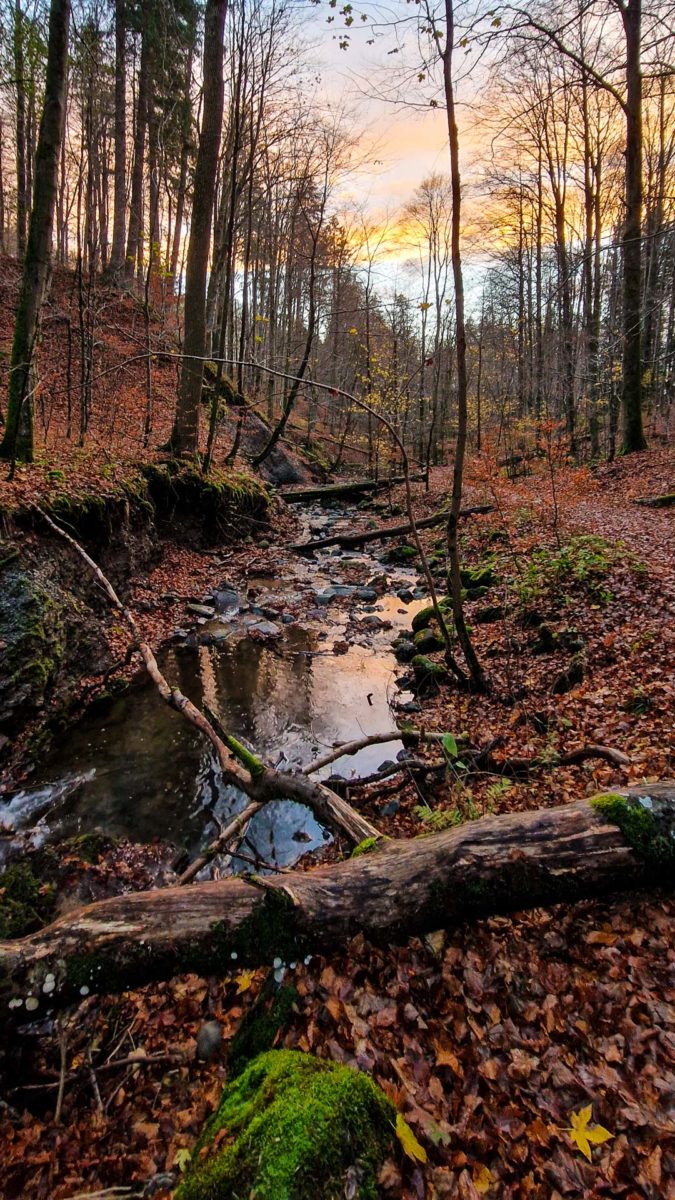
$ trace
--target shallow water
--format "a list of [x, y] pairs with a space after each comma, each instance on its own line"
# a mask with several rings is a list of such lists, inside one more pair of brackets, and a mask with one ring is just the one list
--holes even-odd
[[[395, 674], [398, 669], [390, 647], [397, 628], [405, 628], [423, 600], [404, 605], [393, 590], [414, 584], [414, 571], [384, 567], [370, 554], [349, 555], [349, 563], [372, 575], [386, 571], [393, 589], [371, 603], [350, 597], [345, 608], [332, 604], [318, 610], [314, 592], [344, 581], [344, 559], [327, 551], [315, 560], [293, 562], [291, 578], [248, 580], [256, 588], [255, 606], [281, 608], [304, 593], [311, 616], [282, 626], [282, 638], [263, 644], [248, 636], [246, 627], [261, 617], [253, 613], [236, 614], [232, 621], [201, 623], [200, 634], [216, 629], [225, 639], [214, 645], [177, 646], [157, 656], [168, 679], [199, 705], [206, 704], [217, 713], [224, 727], [281, 770], [302, 765], [339, 743], [393, 728], [397, 724], [390, 706], [396, 691]], [[64, 836], [95, 829], [143, 842], [159, 839], [194, 852], [217, 834], [220, 825], [247, 803], [242, 793], [223, 784], [212, 755], [196, 731], [178, 714], [166, 708], [148, 680], [104, 708], [93, 707], [49, 758], [37, 782], [59, 788], [72, 775], [86, 776], [78, 788], [56, 797], [56, 807], [46, 818], [53, 833]], [[331, 839], [305, 807], [285, 801], [270, 804], [251, 821], [242, 850], [256, 860], [283, 867]], [[322, 774], [368, 775], [401, 749], [400, 741], [367, 748], [326, 768]], [[372, 610], [395, 627], [389, 630], [349, 630], [359, 640], [344, 653], [333, 654], [333, 644], [343, 639], [350, 611], [357, 623]], [[319, 514], [324, 528], [344, 521], [343, 513]], [[238, 860], [228, 865], [231, 870], [251, 865]]]

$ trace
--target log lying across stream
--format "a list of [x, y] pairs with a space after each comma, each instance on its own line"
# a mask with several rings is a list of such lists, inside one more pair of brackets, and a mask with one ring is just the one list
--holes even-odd
[[237, 966], [269, 964], [277, 957], [287, 964], [307, 953], [343, 946], [359, 931], [371, 940], [385, 942], [443, 928], [471, 916], [566, 901], [671, 879], [675, 857], [675, 780], [632, 788], [554, 808], [487, 817], [425, 838], [384, 842], [350, 860], [306, 871], [296, 870], [265, 878], [229, 879], [118, 896], [89, 905], [18, 941], [0, 943], [0, 1005], [36, 1015], [90, 992], [117, 991], [190, 970], [210, 976]]
[[[344, 534], [333, 534], [305, 542], [292, 544], [290, 548], [298, 553], [307, 553], [333, 545], [338, 545], [344, 548], [354, 548], [375, 540], [386, 539], [411, 532], [413, 527], [410, 522]], [[416, 520], [415, 525], [417, 529], [431, 528], [446, 523], [448, 519], [447, 510], [441, 510], [428, 517]], [[460, 509], [459, 518], [494, 512], [494, 505], [476, 505]]]
[[[343, 499], [367, 493], [386, 489], [392, 486], [405, 483], [405, 476], [401, 475], [375, 480], [354, 480], [325, 485], [320, 485], [286, 489], [280, 493], [284, 501], [291, 503], [300, 503], [316, 500], [329, 502], [334, 499]], [[426, 482], [426, 474], [410, 475], [410, 482]]]

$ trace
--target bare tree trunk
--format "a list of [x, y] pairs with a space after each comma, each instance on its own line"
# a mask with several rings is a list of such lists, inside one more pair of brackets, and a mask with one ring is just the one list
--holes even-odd
[[126, 0], [115, 0], [115, 102], [114, 125], [114, 203], [113, 234], [110, 267], [111, 276], [117, 281], [121, 279], [124, 270], [125, 240], [126, 170]]
[[13, 47], [16, 94], [16, 201], [17, 251], [20, 257], [26, 248], [27, 206], [26, 156], [26, 95], [24, 49], [24, 32], [23, 15], [20, 0], [16, 0], [15, 6]]
[[64, 127], [70, 0], [52, 0], [50, 8], [48, 50], [44, 102], [36, 156], [33, 200], [21, 288], [16, 314], [11, 357], [7, 419], [5, 434], [0, 449], [0, 457], [29, 462], [33, 460], [33, 401], [32, 397], [34, 354], [39, 331], [41, 310], [45, 295], [51, 259], [52, 234], [57, 188], [59, 157]]
[[131, 192], [127, 238], [126, 260], [124, 265], [126, 280], [133, 280], [136, 269], [142, 222], [144, 160], [150, 77], [150, 0], [143, 0], [142, 9], [141, 52], [138, 80], [138, 85], [134, 139], [134, 154], [131, 179]]
[[206, 329], [206, 283], [217, 167], [222, 125], [224, 97], [223, 72], [223, 40], [228, 0], [206, 0], [203, 71], [204, 85], [202, 124], [195, 172], [192, 217], [186, 270], [184, 351], [189, 357], [183, 360], [175, 418], [171, 438], [172, 453], [196, 455], [198, 451], [199, 427], [199, 410], [201, 398]]
[[461, 185], [459, 165], [459, 138], [457, 125], [452, 67], [452, 57], [454, 46], [454, 15], [453, 0], [445, 0], [446, 28], [446, 43], [442, 57], [451, 169], [452, 211], [451, 224], [451, 250], [456, 312], [456, 340], [458, 429], [454, 460], [451, 502], [447, 526], [447, 538], [450, 584], [454, 619], [458, 637], [469, 671], [473, 688], [478, 691], [486, 691], [487, 682], [473, 646], [464, 617], [458, 543], [457, 539], [467, 435], [467, 386], [466, 331], [464, 307], [464, 289], [460, 242], [461, 218]]
[[619, 7], [624, 27], [626, 43], [626, 140], [625, 163], [626, 211], [622, 237], [624, 324], [623, 351], [623, 434], [622, 453], [629, 453], [646, 449], [646, 442], [643, 431], [642, 392], [642, 217], [643, 193], [642, 170], [642, 79], [640, 59], [641, 41], [641, 0], [615, 0]]

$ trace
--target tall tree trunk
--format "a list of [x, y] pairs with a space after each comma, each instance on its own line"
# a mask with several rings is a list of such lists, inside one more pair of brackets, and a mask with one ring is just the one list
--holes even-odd
[[222, 125], [224, 98], [223, 69], [223, 45], [227, 0], [206, 0], [203, 69], [204, 85], [202, 123], [195, 171], [192, 214], [186, 272], [184, 343], [185, 358], [182, 365], [175, 419], [171, 437], [172, 453], [194, 455], [198, 452], [199, 414], [202, 386], [206, 328], [206, 285], [217, 167]]
[[642, 78], [640, 58], [641, 28], [641, 0], [626, 0], [619, 5], [624, 27], [626, 46], [626, 104], [625, 197], [626, 209], [622, 240], [623, 260], [623, 390], [622, 394], [623, 416], [623, 453], [630, 453], [646, 448], [643, 426], [642, 401], [642, 268], [641, 250], [643, 192], [642, 169]]
[[120, 280], [124, 270], [125, 245], [126, 167], [126, 0], [115, 0], [115, 98], [114, 121], [114, 207], [112, 247], [110, 261], [110, 273], [114, 280]]
[[126, 280], [132, 281], [135, 275], [142, 222], [143, 188], [144, 160], [150, 78], [150, 0], [143, 0], [142, 11], [141, 53], [139, 70], [134, 141], [134, 153], [131, 182], [131, 191], [125, 267]]
[[24, 47], [24, 23], [20, 0], [16, 0], [15, 8], [13, 46], [16, 95], [16, 174], [17, 178], [16, 195], [17, 253], [22, 256], [26, 248], [27, 204], [26, 155], [26, 97]]
[[20, 294], [16, 314], [11, 356], [7, 421], [4, 438], [0, 448], [0, 457], [29, 462], [33, 459], [33, 419], [32, 384], [34, 354], [50, 266], [53, 223], [57, 189], [59, 157], [64, 127], [70, 0], [52, 0], [50, 8], [48, 48], [44, 102], [36, 155], [33, 200]]
[[467, 384], [466, 331], [464, 305], [464, 288], [460, 244], [461, 222], [461, 184], [459, 164], [459, 139], [456, 115], [452, 59], [454, 47], [454, 11], [453, 0], [445, 0], [446, 28], [445, 50], [442, 54], [444, 89], [446, 103], [451, 174], [452, 209], [451, 222], [451, 255], [455, 298], [458, 426], [454, 460], [451, 502], [447, 526], [448, 563], [453, 613], [458, 638], [468, 667], [473, 688], [479, 691], [486, 691], [487, 682], [472, 643], [464, 617], [458, 543], [458, 523], [461, 504], [467, 433]]

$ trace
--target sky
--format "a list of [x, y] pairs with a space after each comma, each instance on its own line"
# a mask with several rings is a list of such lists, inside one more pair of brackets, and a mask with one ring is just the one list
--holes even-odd
[[[441, 93], [425, 79], [419, 82], [420, 59], [413, 25], [397, 33], [392, 29], [380, 32], [357, 20], [361, 9], [355, 9], [348, 50], [341, 49], [338, 42], [344, 31], [344, 20], [325, 3], [309, 7], [305, 31], [313, 44], [316, 65], [321, 77], [320, 98], [328, 109], [343, 104], [351, 111], [353, 122], [360, 132], [355, 153], [356, 167], [344, 182], [338, 201], [347, 210], [362, 209], [365, 219], [390, 230], [378, 258], [376, 281], [387, 290], [409, 290], [410, 276], [405, 267], [412, 257], [398, 222], [399, 214], [423, 179], [434, 173], [449, 174], [449, 162], [446, 115]], [[473, 104], [477, 93], [476, 80], [467, 76], [459, 81], [459, 117], [463, 176], [468, 179], [471, 165], [475, 162], [482, 141]], [[414, 9], [403, 0], [391, 0], [388, 16], [409, 18]], [[471, 198], [466, 194], [464, 215], [470, 218]], [[430, 106], [431, 97], [438, 97], [439, 107]], [[335, 21], [328, 25], [326, 17], [335, 14]], [[375, 45], [367, 45], [375, 32]]]

